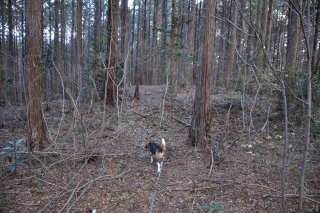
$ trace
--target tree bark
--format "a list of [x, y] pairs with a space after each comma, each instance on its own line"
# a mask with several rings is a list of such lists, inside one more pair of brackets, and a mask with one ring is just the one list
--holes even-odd
[[79, 96], [81, 92], [82, 84], [82, 54], [83, 56], [82, 49], [82, 36], [83, 28], [82, 24], [83, 10], [83, 0], [77, 0], [77, 6], [76, 25], [76, 68], [77, 66], [76, 75], [76, 85], [74, 85], [73, 90], [73, 92], [72, 92], [74, 96]]
[[[177, 51], [177, 37], [176, 39], [177, 33], [177, 28], [178, 18], [176, 15], [176, 0], [172, 0], [171, 15], [171, 27], [172, 25], [171, 34], [171, 46], [173, 54]], [[175, 88], [177, 79], [177, 63], [175, 55], [174, 55], [171, 57], [173, 58], [171, 61], [171, 66], [169, 76], [169, 84]]]
[[109, 0], [110, 14], [109, 12], [108, 18], [108, 22], [110, 25], [110, 41], [108, 45], [110, 46], [108, 69], [107, 70], [106, 79], [107, 89], [106, 100], [105, 105], [115, 106], [115, 85], [114, 85], [116, 73], [116, 58], [117, 54], [118, 34], [118, 21], [119, 9], [119, 5], [117, 0]]
[[310, 25], [311, 27], [310, 20], [310, 1], [307, 1], [307, 5], [306, 19], [307, 21], [305, 31], [305, 37], [307, 60], [307, 74], [308, 78], [307, 85], [307, 110], [306, 129], [306, 133], [303, 151], [303, 155], [301, 169], [300, 174], [299, 193], [298, 212], [301, 213], [305, 212], [303, 207], [303, 203], [305, 198], [304, 191], [305, 193], [305, 176], [307, 164], [307, 160], [309, 149], [311, 129], [312, 107], [312, 63], [311, 65], [312, 57], [312, 51], [310, 43], [311, 45], [310, 39], [311, 41], [311, 35], [309, 29]]
[[[162, 17], [161, 32], [162, 30], [161, 37], [161, 52], [165, 51], [165, 50], [167, 47], [167, 26], [168, 22], [167, 17], [168, 16], [167, 11], [168, 0], [163, 0], [162, 3], [162, 12], [161, 10]], [[165, 82], [166, 71], [166, 67], [167, 63], [166, 62], [166, 58], [165, 54], [162, 54], [161, 59], [160, 66], [161, 64], [161, 71], [159, 81], [160, 85], [161, 84]]]
[[127, 31], [128, 23], [127, 25], [128, 13], [128, 0], [122, 0], [121, 3], [121, 50], [122, 62], [123, 64], [126, 57], [127, 47]]
[[[266, 53], [268, 54], [268, 58], [271, 58], [271, 43], [272, 27], [272, 19], [273, 13], [272, 15], [273, 7], [273, 0], [269, 0], [268, 8], [267, 23], [266, 33], [265, 40]], [[265, 62], [264, 64], [266, 64]]]
[[65, 0], [61, 0], [60, 5], [60, 17], [61, 29], [60, 34], [61, 38], [60, 43], [60, 55], [61, 71], [64, 75], [64, 78], [67, 74], [66, 69], [66, 63], [65, 59], [66, 51], [66, 47], [65, 42], [66, 44], [66, 17], [65, 4]]
[[213, 45], [215, 29], [215, 18], [214, 20], [216, 1], [214, 0], [204, 0], [204, 24], [202, 36], [202, 55], [200, 64], [199, 77], [197, 81], [194, 104], [192, 120], [190, 130], [190, 134], [191, 144], [194, 146], [200, 144], [206, 145], [207, 141], [207, 136], [210, 130], [211, 121], [210, 102], [211, 76], [212, 71], [213, 49]]
[[15, 88], [15, 77], [14, 79], [15, 73], [15, 59], [14, 61], [15, 55], [14, 46], [13, 27], [14, 27], [13, 24], [12, 0], [8, 0], [8, 51], [9, 55], [7, 65], [8, 65], [7, 72], [7, 78], [8, 86], [7, 84], [8, 93], [8, 97], [11, 98], [11, 101], [15, 101], [16, 103], [15, 92], [14, 94]]
[[101, 0], [94, 0], [95, 9], [94, 22], [94, 47], [95, 53], [99, 53], [101, 50]]
[[[0, 54], [0, 105], [5, 106], [6, 103], [5, 98], [5, 81], [4, 79], [6, 78], [4, 68], [4, 59], [3, 54]], [[0, 13], [1, 29], [0, 34], [1, 32], [0, 41], [0, 51], [3, 53], [5, 50], [4, 46], [5, 40], [5, 28], [4, 13], [4, 0], [0, 0]]]
[[[227, 45], [226, 55], [225, 58], [226, 58], [225, 71], [227, 76], [226, 79], [226, 83], [227, 89], [230, 85], [230, 81], [232, 77], [233, 72], [235, 65], [235, 57], [236, 39], [236, 28], [237, 27], [233, 26], [237, 24], [238, 15], [238, 11], [236, 7], [235, 9], [230, 7], [230, 15], [231, 15], [230, 19], [231, 23], [228, 23], [228, 27], [229, 37]], [[235, 5], [235, 2], [231, 0], [230, 5]]]
[[312, 60], [311, 64], [313, 73], [316, 74], [317, 67], [316, 69], [316, 67], [318, 63], [317, 59], [318, 53], [317, 55], [318, 51], [317, 52], [318, 48], [319, 50], [318, 45], [319, 27], [320, 23], [320, 11], [319, 13], [320, 7], [320, 0], [317, 0], [316, 9], [317, 12], [316, 15], [314, 22], [315, 22], [314, 27], [313, 45], [312, 52]]
[[263, 69], [264, 67], [264, 63], [263, 65], [264, 59], [264, 53], [263, 49], [265, 48], [266, 33], [267, 27], [267, 16], [268, 6], [268, 2], [267, 0], [263, 0], [263, 2], [259, 4], [261, 4], [261, 9], [260, 7], [257, 16], [260, 16], [259, 21], [260, 19], [260, 23], [257, 23], [258, 27], [259, 34], [259, 38], [257, 41], [257, 50], [256, 65], [259, 69]]
[[140, 68], [142, 76], [141, 77], [142, 82], [141, 83], [145, 84], [147, 83], [148, 75], [148, 65], [149, 65], [147, 61], [148, 61], [147, 54], [148, 53], [147, 48], [147, 0], [143, 0], [142, 3], [141, 18], [142, 24], [142, 28], [141, 47], [142, 51], [140, 52], [141, 54], [141, 59]]
[[154, 11], [153, 20], [152, 37], [152, 52], [154, 56], [152, 58], [152, 73], [151, 82], [153, 85], [156, 81], [155, 82], [155, 78], [157, 78], [157, 73], [158, 75], [157, 68], [157, 58], [158, 58], [156, 53], [157, 51], [157, 43], [158, 45], [157, 38], [158, 17], [159, 5], [159, 0], [154, 0]]
[[[297, 67], [297, 55], [299, 42], [300, 28], [300, 20], [299, 15], [295, 9], [296, 8], [301, 11], [302, 5], [302, 0], [289, 0], [289, 4], [288, 23], [288, 33], [286, 57], [286, 63], [285, 68], [286, 72], [290, 73], [290, 77], [293, 78], [293, 76], [296, 72]], [[292, 79], [289, 86], [293, 86], [293, 80]]]
[[[59, 70], [60, 72], [60, 63], [59, 58], [60, 60], [59, 54], [60, 56], [59, 49], [60, 51], [59, 38], [60, 38], [59, 33], [59, 0], [55, 0], [54, 3], [54, 38], [53, 57], [53, 61], [55, 65]], [[59, 77], [60, 76], [56, 73], [58, 72], [54, 72], [53, 88], [54, 94], [58, 93]]]
[[[225, 63], [226, 59], [227, 39], [226, 38], [227, 32], [227, 28], [228, 24], [227, 21], [222, 21], [221, 26], [221, 34], [220, 38], [218, 54], [219, 54], [219, 60], [218, 65], [219, 69], [217, 71], [217, 79], [215, 80], [223, 80], [219, 83], [223, 83], [225, 85], [226, 85], [227, 77], [227, 73], [225, 72], [227, 63]], [[221, 10], [221, 17], [223, 17], [228, 18], [227, 13], [228, 8], [227, 1], [222, 1]]]
[[137, 48], [134, 48], [135, 36], [135, 32], [136, 32], [135, 28], [136, 12], [135, 7], [136, 9], [136, 1], [138, 0], [133, 0], [132, 18], [132, 22], [131, 27], [132, 25], [131, 40], [130, 45], [132, 48], [130, 52], [131, 56], [130, 65], [130, 82], [131, 82], [135, 83], [135, 79], [136, 63], [136, 57], [134, 57], [135, 49]]
[[[188, 49], [192, 54], [193, 55], [195, 54], [194, 50], [195, 44], [195, 32], [196, 14], [196, 7], [195, 0], [191, 0], [189, 1], [188, 20], [188, 24], [187, 41]], [[187, 69], [189, 70], [187, 72], [189, 77], [188, 79], [191, 84], [193, 81], [193, 75], [192, 70], [193, 72], [193, 66], [190, 64]], [[194, 61], [191, 62], [194, 63]]]
[[43, 117], [41, 103], [41, 82], [40, 82], [42, 71], [41, 65], [42, 61], [42, 44], [41, 31], [42, 29], [41, 24], [42, 4], [42, 0], [35, 0], [31, 1], [26, 1], [26, 50], [27, 94], [27, 116], [28, 138], [27, 142], [29, 151], [42, 150], [47, 146], [47, 137]]

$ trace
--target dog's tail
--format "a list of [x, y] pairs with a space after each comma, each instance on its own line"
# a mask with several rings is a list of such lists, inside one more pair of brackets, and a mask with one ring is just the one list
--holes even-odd
[[164, 152], [166, 149], [166, 143], [163, 137], [161, 140], [161, 147]]

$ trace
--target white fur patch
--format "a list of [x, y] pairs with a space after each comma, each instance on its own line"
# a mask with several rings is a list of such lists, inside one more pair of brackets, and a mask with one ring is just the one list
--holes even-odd
[[162, 168], [160, 167], [162, 167], [160, 163], [158, 162], [157, 161], [158, 171], [157, 169], [158, 173], [160, 173]]

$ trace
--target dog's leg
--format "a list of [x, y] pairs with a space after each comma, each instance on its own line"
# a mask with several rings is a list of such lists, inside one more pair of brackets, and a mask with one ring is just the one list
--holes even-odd
[[150, 164], [154, 163], [153, 162], [153, 157], [154, 156], [150, 155]]
[[157, 172], [160, 173], [161, 171], [161, 163], [157, 162], [158, 169]]
[[161, 171], [163, 167], [163, 161], [162, 159], [160, 166], [161, 164]]

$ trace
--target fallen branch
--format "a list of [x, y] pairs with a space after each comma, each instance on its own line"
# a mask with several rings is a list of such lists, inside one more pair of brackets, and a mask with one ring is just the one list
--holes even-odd
[[[305, 198], [305, 199], [310, 201], [316, 203], [320, 204], [320, 201], [318, 201], [311, 198], [320, 197], [320, 195], [307, 195], [303, 197]], [[281, 195], [269, 194], [267, 194], [262, 196], [264, 197], [262, 198], [271, 197], [281, 198]], [[288, 198], [299, 198], [299, 195], [297, 194], [285, 194], [285, 197]]]
[[172, 118], [176, 121], [186, 126], [186, 127], [190, 127], [191, 125], [190, 124], [183, 121], [173, 116], [170, 117]]
[[209, 177], [210, 177], [212, 172], [214, 168], [214, 162], [215, 164], [214, 159], [212, 148], [210, 151], [211, 151], [211, 163], [210, 170], [208, 176]]

